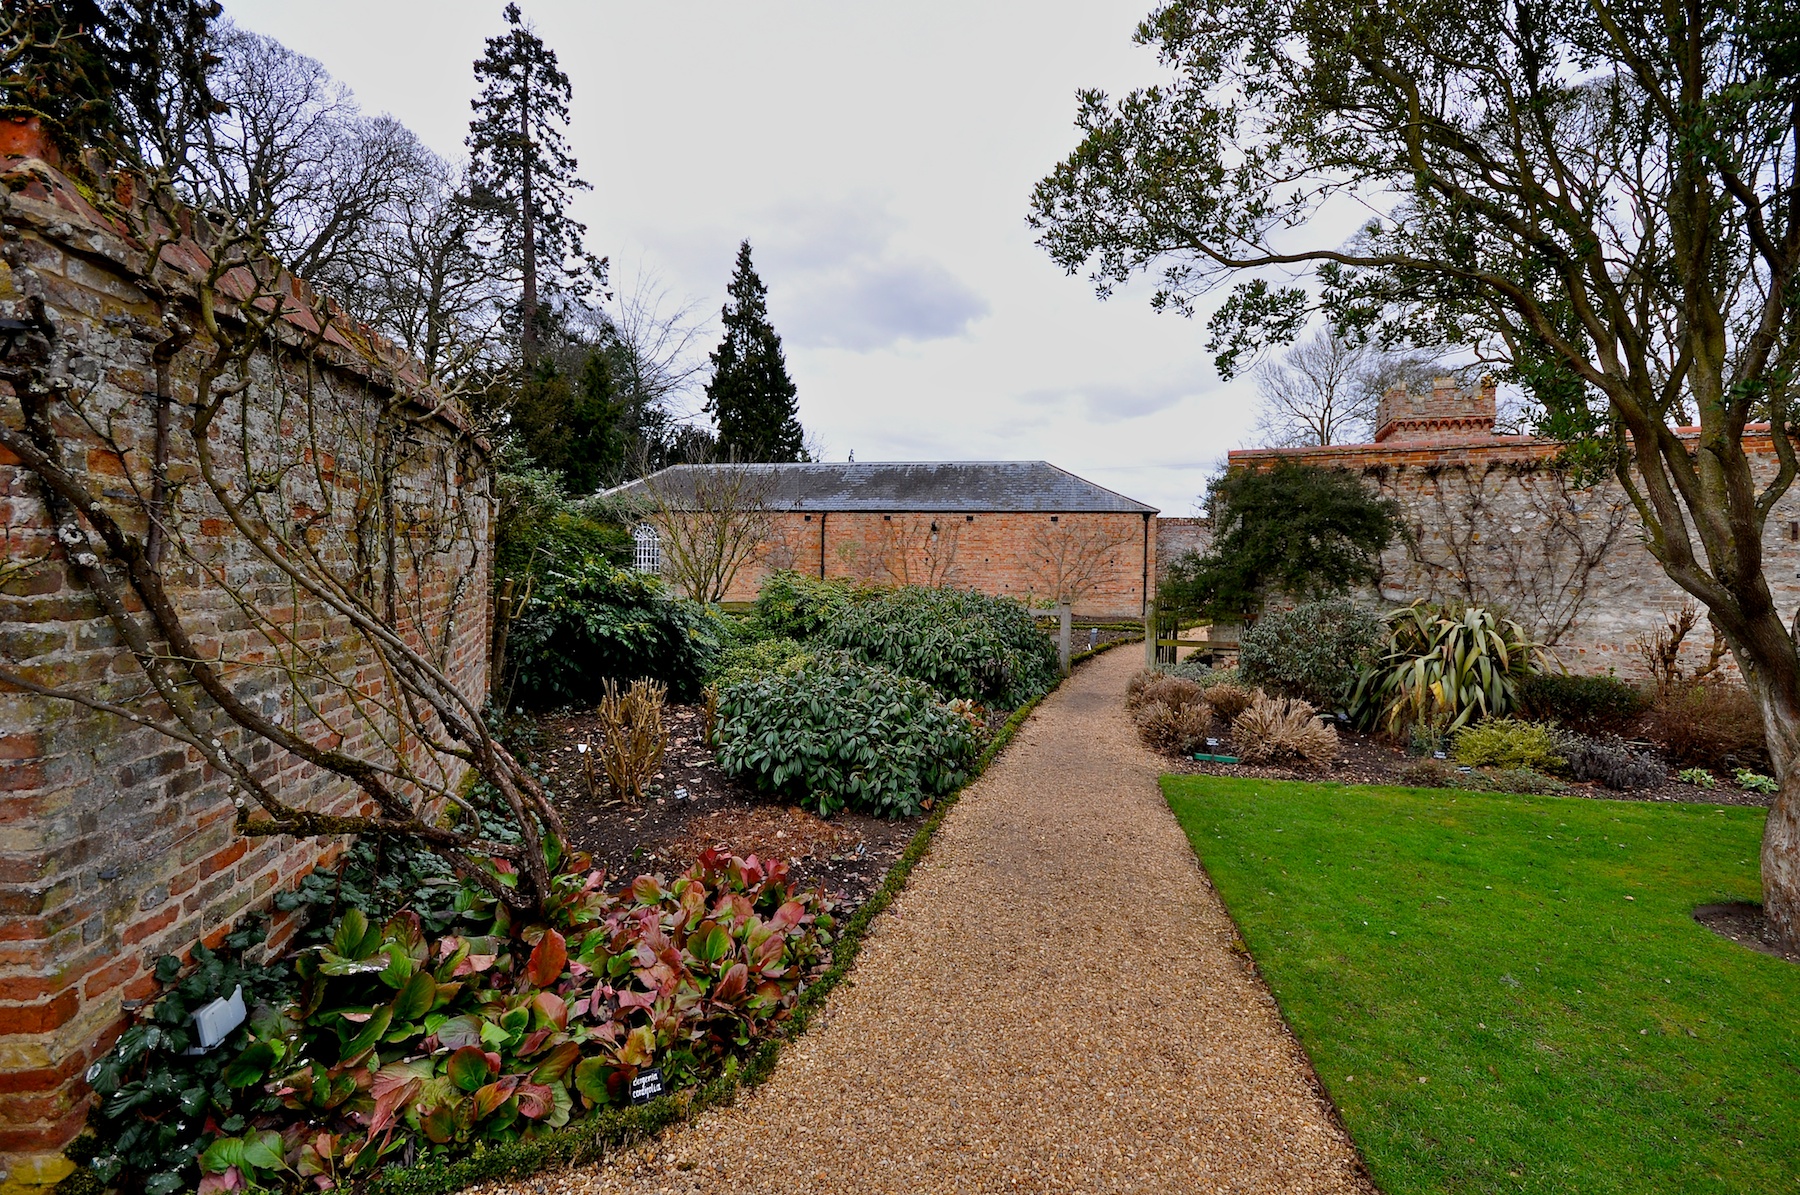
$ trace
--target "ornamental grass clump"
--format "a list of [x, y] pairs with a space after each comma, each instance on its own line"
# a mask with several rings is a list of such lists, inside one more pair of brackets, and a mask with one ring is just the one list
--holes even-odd
[[1563, 738], [1550, 724], [1526, 722], [1508, 718], [1489, 718], [1457, 731], [1452, 740], [1452, 755], [1458, 763], [1466, 766], [1511, 769], [1529, 768], [1538, 771], [1561, 769], [1567, 762], [1562, 754]]
[[[596, 1108], [626, 1105], [633, 1078], [653, 1066], [671, 1091], [705, 1080], [748, 1054], [790, 1015], [803, 987], [829, 967], [836, 922], [823, 895], [795, 891], [785, 863], [734, 858], [709, 849], [675, 881], [645, 875], [617, 894], [578, 856], [557, 872], [541, 921], [523, 922], [479, 887], [463, 887], [454, 923], [434, 934], [409, 910], [377, 923], [355, 908], [344, 913], [322, 946], [299, 953], [278, 985], [205, 956], [193, 976], [177, 981], [178, 959], [159, 961], [158, 978], [175, 985], [90, 1072], [98, 1097], [92, 1175], [108, 1187], [167, 1195], [186, 1190], [346, 1189], [401, 1161], [446, 1161], [547, 1133]], [[238, 981], [252, 1006], [248, 1020], [211, 1054], [187, 1055], [189, 1011], [203, 995], [229, 993]]]
[[715, 734], [718, 763], [727, 775], [745, 778], [760, 789], [808, 805], [824, 816], [845, 808], [890, 818], [919, 813], [927, 799], [953, 790], [964, 780], [981, 744], [974, 722], [946, 704], [930, 686], [841, 652], [821, 651], [795, 672], [773, 674], [720, 690]]
[[972, 591], [905, 585], [850, 604], [819, 630], [816, 641], [929, 685], [947, 699], [967, 698], [1010, 710], [1049, 690], [1058, 677], [1058, 660], [1052, 640], [1038, 628], [1027, 606], [1015, 599], [989, 597]]
[[1204, 687], [1203, 691], [1205, 699], [1219, 720], [1226, 725], [1233, 725], [1237, 718], [1263, 695], [1261, 691], [1230, 682], [1222, 682]]
[[1259, 695], [1232, 723], [1232, 740], [1239, 758], [1246, 763], [1298, 762], [1309, 767], [1321, 768], [1330, 764], [1338, 744], [1336, 730], [1321, 721], [1313, 707], [1303, 700]]
[[633, 805], [643, 797], [646, 785], [662, 765], [669, 737], [662, 718], [667, 688], [658, 682], [640, 679], [623, 691], [609, 678], [595, 712], [602, 736], [597, 752], [608, 787], [614, 798]]
[[1188, 704], [1172, 706], [1160, 700], [1151, 700], [1142, 705], [1136, 713], [1135, 721], [1141, 737], [1148, 746], [1161, 753], [1179, 756], [1189, 754], [1203, 747], [1212, 723], [1211, 714], [1204, 702], [1196, 700]]
[[1161, 675], [1142, 688], [1141, 703], [1146, 705], [1155, 701], [1174, 708], [1178, 708], [1199, 703], [1203, 700], [1201, 686], [1189, 679], [1175, 676]]

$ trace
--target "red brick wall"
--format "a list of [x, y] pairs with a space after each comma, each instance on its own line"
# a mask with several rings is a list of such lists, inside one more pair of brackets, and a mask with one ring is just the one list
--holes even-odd
[[1031, 601], [1046, 599], [1054, 591], [1057, 560], [1092, 559], [1091, 577], [1075, 605], [1078, 616], [1108, 618], [1139, 618], [1144, 610], [1146, 565], [1153, 593], [1156, 562], [1156, 519], [1136, 513], [953, 512], [834, 512], [806, 514], [788, 512], [776, 516], [775, 531], [754, 560], [739, 572], [724, 600], [752, 601], [769, 572], [786, 567], [810, 574], [888, 584], [942, 584]]
[[[25, 1191], [59, 1177], [67, 1169], [57, 1153], [82, 1124], [87, 1097], [81, 1074], [121, 1031], [129, 1005], [152, 994], [154, 960], [203, 939], [216, 944], [237, 917], [342, 848], [338, 841], [243, 837], [220, 778], [188, 747], [107, 714], [0, 687], [0, 1170], [0, 1192]], [[84, 465], [92, 485], [119, 489], [153, 440], [153, 342], [130, 333], [156, 314], [135, 276], [133, 247], [117, 225], [96, 217], [44, 163], [1, 160], [0, 316], [20, 315], [32, 296], [43, 299], [58, 335], [50, 372], [67, 371], [88, 410], [108, 422], [126, 460], [90, 437]], [[343, 684], [379, 694], [382, 679], [346, 620], [295, 594], [213, 514], [194, 506], [187, 527], [194, 565], [175, 570], [174, 594], [205, 646], [231, 662], [226, 679], [251, 705], [292, 716], [297, 690], [318, 699], [320, 715], [354, 752], [387, 726], [354, 717]], [[138, 667], [52, 545], [36, 482], [0, 451], [0, 512], [9, 563], [29, 566], [0, 581], [0, 661], [36, 680], [123, 700], [144, 684]], [[490, 500], [484, 462], [465, 432], [441, 418], [414, 427], [417, 446], [394, 483], [406, 501], [466, 515], [474, 549], [437, 562], [417, 577], [401, 562], [400, 590], [418, 597], [400, 620], [413, 645], [436, 652], [465, 694], [478, 703], [485, 693]], [[346, 438], [338, 437], [325, 458], [306, 445], [307, 429], [289, 399], [299, 381], [318, 387], [337, 431], [365, 426], [402, 380], [408, 363], [346, 324], [308, 372], [287, 361], [257, 358], [244, 423], [257, 465], [312, 463], [347, 512], [369, 488]], [[341, 685], [291, 682], [257, 665], [271, 659], [265, 639], [222, 588], [208, 584], [200, 562], [221, 572], [329, 662]], [[360, 807], [348, 784], [259, 744], [248, 749], [268, 784], [296, 805], [344, 813]], [[0, 381], [0, 419], [20, 427], [21, 412], [9, 386]], [[177, 438], [171, 476], [192, 483], [194, 471]], [[177, 369], [176, 402], [188, 396], [188, 376]], [[292, 931], [277, 921], [275, 944]]]

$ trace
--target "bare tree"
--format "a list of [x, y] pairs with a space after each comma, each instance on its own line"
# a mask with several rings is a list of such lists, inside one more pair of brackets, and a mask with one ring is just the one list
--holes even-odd
[[1364, 442], [1372, 438], [1377, 404], [1386, 391], [1396, 385], [1414, 389], [1442, 370], [1434, 356], [1416, 353], [1390, 353], [1351, 338], [1328, 325], [1287, 352], [1279, 362], [1267, 362], [1256, 371], [1261, 404], [1252, 435], [1260, 447], [1302, 447]]
[[883, 520], [880, 542], [873, 559], [868, 562], [869, 580], [901, 585], [942, 586], [955, 583], [957, 575], [957, 558], [962, 522], [950, 520], [941, 521], [929, 515], [902, 515]]
[[1046, 521], [1034, 527], [1029, 540], [1028, 574], [1032, 584], [1032, 596], [1047, 599], [1059, 606], [1072, 607], [1093, 595], [1104, 582], [1116, 573], [1119, 566], [1118, 553], [1133, 537], [1103, 524]]
[[643, 516], [658, 536], [662, 574], [691, 600], [710, 603], [721, 601], [743, 567], [771, 540], [774, 529], [775, 473], [752, 465], [725, 463], [671, 468], [653, 476], [644, 482]]

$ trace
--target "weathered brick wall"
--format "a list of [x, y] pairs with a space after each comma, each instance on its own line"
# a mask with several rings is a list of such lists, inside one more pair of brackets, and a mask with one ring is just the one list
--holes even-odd
[[[1382, 554], [1379, 591], [1366, 596], [1396, 606], [1418, 598], [1459, 598], [1502, 606], [1548, 642], [1571, 671], [1643, 678], [1647, 673], [1637, 645], [1689, 601], [1646, 550], [1637, 518], [1616, 481], [1583, 487], [1552, 465], [1562, 446], [1528, 437], [1476, 436], [1456, 443], [1392, 442], [1309, 449], [1233, 451], [1232, 466], [1264, 466], [1283, 459], [1358, 472], [1399, 505], [1404, 537]], [[1788, 492], [1767, 523], [1765, 569], [1776, 600], [1785, 611], [1800, 605], [1800, 494]], [[1760, 477], [1770, 477], [1777, 464], [1769, 439], [1752, 435], [1745, 438]], [[1683, 649], [1689, 667], [1705, 662], [1712, 640], [1703, 618]]]
[[1155, 551], [1159, 581], [1165, 578], [1171, 562], [1191, 552], [1202, 556], [1210, 550], [1212, 543], [1212, 525], [1208, 518], [1159, 518], [1157, 524], [1157, 545]]
[[1032, 601], [1045, 599], [1054, 589], [1057, 560], [1093, 559], [1091, 583], [1075, 606], [1078, 616], [1097, 618], [1140, 618], [1143, 612], [1146, 576], [1153, 591], [1157, 554], [1156, 519], [1138, 513], [932, 512], [783, 512], [775, 517], [774, 533], [736, 577], [724, 600], [752, 601], [769, 572], [786, 567], [813, 575], [889, 584], [943, 584]]
[[[81, 1127], [87, 1095], [81, 1075], [123, 1027], [125, 1009], [152, 994], [155, 958], [222, 937], [233, 920], [341, 849], [341, 842], [241, 836], [223, 782], [193, 749], [116, 717], [0, 685], [0, 1170], [0, 1193], [30, 1190], [67, 1170], [57, 1152]], [[474, 703], [485, 694], [490, 496], [484, 458], [451, 409], [433, 416], [419, 409], [416, 368], [361, 328], [333, 323], [322, 347], [302, 362], [290, 354], [257, 356], [243, 401], [227, 410], [254, 467], [283, 471], [327, 507], [322, 543], [348, 585], [386, 573], [384, 562], [332, 547], [331, 535], [367, 514], [373, 489], [366, 432], [403, 397], [415, 412], [403, 461], [393, 476], [401, 544], [421, 544], [453, 514], [471, 546], [414, 567], [406, 551], [393, 554], [398, 620], [411, 644], [433, 656]], [[55, 332], [51, 373], [66, 377], [111, 444], [67, 418], [58, 431], [79, 448], [71, 461], [128, 516], [154, 440], [154, 305], [134, 264], [144, 259], [127, 223], [101, 212], [44, 160], [0, 156], [0, 316], [19, 317], [41, 298]], [[353, 691], [380, 701], [385, 681], [353, 629], [248, 549], [196, 483], [194, 465], [176, 436], [169, 474], [183, 495], [170, 514], [173, 595], [239, 697], [269, 716], [333, 729], [352, 753], [395, 729], [392, 718], [357, 713]], [[146, 686], [141, 671], [54, 546], [36, 479], [0, 451], [0, 520], [7, 542], [7, 571], [0, 575], [0, 663], [33, 680], [119, 701], [135, 700]], [[362, 808], [358, 795], [340, 778], [224, 732], [227, 748], [245, 747], [266, 783], [297, 806], [343, 813]], [[282, 673], [268, 628], [278, 626], [335, 677], [330, 682]], [[204, 341], [177, 359], [172, 385], [177, 416], [192, 399], [193, 363]], [[22, 413], [9, 385], [0, 381], [0, 418], [18, 428]], [[281, 506], [282, 487], [269, 518], [289, 521], [322, 513]], [[275, 943], [292, 930], [277, 920]]]

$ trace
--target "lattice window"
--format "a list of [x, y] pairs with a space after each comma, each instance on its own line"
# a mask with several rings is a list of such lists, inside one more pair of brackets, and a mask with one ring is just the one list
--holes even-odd
[[661, 573], [662, 557], [660, 537], [656, 529], [650, 523], [640, 523], [634, 531], [635, 549], [634, 565], [638, 571], [650, 573]]

